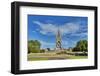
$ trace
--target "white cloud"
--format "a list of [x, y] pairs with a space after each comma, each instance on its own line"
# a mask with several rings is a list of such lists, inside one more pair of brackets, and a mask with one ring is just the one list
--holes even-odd
[[63, 35], [66, 34], [70, 33], [74, 33], [78, 31], [80, 29], [79, 24], [75, 23], [67, 23], [65, 24], [60, 27], [61, 29], [61, 31]]
[[42, 30], [40, 30], [40, 33], [45, 34], [43, 35], [47, 34], [47, 32]]
[[79, 33], [69, 34], [72, 36], [78, 36], [82, 37], [87, 36], [87, 32], [81, 32], [83, 33]]
[[50, 45], [48, 46], [52, 45], [50, 46], [55, 45], [55, 43], [43, 41], [44, 40], [39, 40], [39, 42], [43, 45]]
[[40, 33], [45, 34], [46, 34], [50, 33], [55, 34], [57, 30], [57, 26], [56, 26], [52, 24], [45, 24], [38, 21], [34, 21], [32, 22], [40, 26], [41, 30], [40, 29]]
[[80, 28], [78, 23], [66, 23], [62, 25], [61, 25], [58, 27], [57, 25], [48, 23], [44, 24], [46, 23], [42, 23], [38, 21], [34, 21], [32, 22], [40, 26], [41, 29], [40, 32], [41, 33], [45, 35], [45, 34], [48, 35], [50, 34], [48, 33], [56, 34], [56, 33], [58, 29], [59, 28], [61, 32], [62, 35], [70, 33], [74, 33], [78, 31]]
[[66, 46], [68, 45], [68, 41], [67, 40], [63, 40], [62, 43], [63, 46], [67, 45]]

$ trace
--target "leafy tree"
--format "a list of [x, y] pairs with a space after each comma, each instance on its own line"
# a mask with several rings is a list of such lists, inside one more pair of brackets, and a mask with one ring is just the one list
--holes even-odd
[[50, 48], [47, 48], [48, 51], [50, 51]]
[[76, 45], [73, 49], [73, 51], [78, 51], [87, 52], [88, 50], [88, 44], [87, 40], [82, 40], [78, 41]]
[[76, 47], [74, 47], [72, 51], [76, 52], [80, 51], [80, 49]]
[[45, 51], [46, 50], [42, 49], [41, 48], [40, 53], [44, 53]]
[[29, 40], [28, 43], [28, 53], [36, 53], [40, 52], [40, 47], [41, 45], [39, 41], [37, 40]]

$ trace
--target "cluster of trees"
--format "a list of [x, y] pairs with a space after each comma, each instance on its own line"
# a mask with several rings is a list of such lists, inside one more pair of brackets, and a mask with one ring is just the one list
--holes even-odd
[[28, 53], [39, 53], [40, 51], [41, 43], [37, 40], [29, 40], [28, 43]]
[[[37, 40], [29, 40], [28, 43], [28, 53], [44, 53], [45, 51], [45, 49], [40, 49], [41, 45], [41, 43]], [[47, 51], [50, 51], [50, 48], [47, 48]]]
[[[40, 49], [41, 45], [41, 43], [37, 40], [29, 40], [28, 43], [28, 53], [42, 53], [46, 51], [44, 49]], [[72, 49], [73, 52], [80, 52], [78, 51], [83, 52], [87, 52], [88, 50], [88, 44], [87, 40], [81, 40], [77, 42], [75, 47], [73, 48]], [[47, 48], [48, 51], [50, 51], [50, 48]]]
[[79, 41], [78, 41], [76, 45], [73, 49], [73, 52], [79, 51], [83, 52], [87, 52], [88, 50], [88, 44], [87, 40], [81, 40]]

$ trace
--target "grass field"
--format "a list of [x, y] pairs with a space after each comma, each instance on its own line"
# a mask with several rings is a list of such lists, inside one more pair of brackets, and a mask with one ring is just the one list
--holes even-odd
[[85, 59], [89, 57], [87, 56], [77, 56], [73, 55], [61, 54], [59, 55], [55, 53], [31, 53], [29, 54], [28, 55], [28, 61], [32, 61], [43, 60], [57, 60], [70, 59]]

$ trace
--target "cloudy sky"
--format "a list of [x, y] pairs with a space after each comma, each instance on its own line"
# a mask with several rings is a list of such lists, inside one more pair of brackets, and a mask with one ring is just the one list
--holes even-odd
[[42, 44], [41, 48], [51, 48], [51, 49], [55, 48], [56, 37], [55, 36], [57, 32], [57, 31], [59, 28], [61, 33], [62, 47], [65, 48], [73, 47], [75, 46], [77, 41], [84, 39], [87, 40], [88, 30], [87, 24], [88, 22], [88, 18], [86, 17], [70, 16], [52, 16], [48, 15], [50, 16], [44, 15], [28, 15], [28, 40], [36, 40], [40, 41], [41, 45]]

